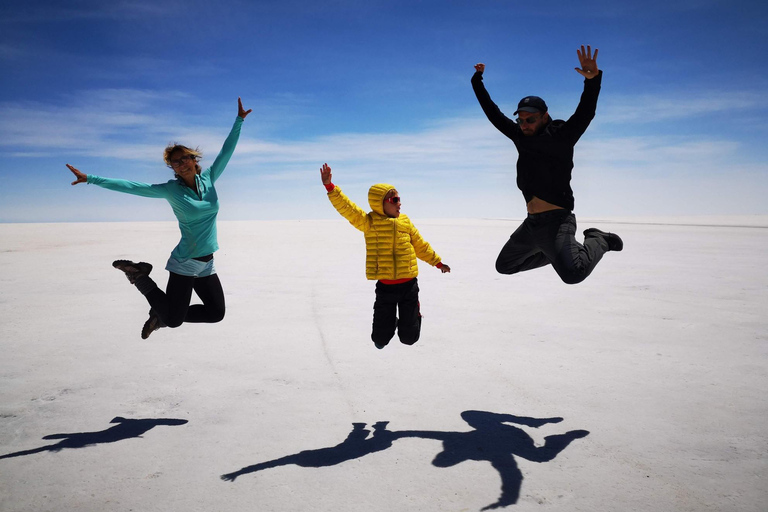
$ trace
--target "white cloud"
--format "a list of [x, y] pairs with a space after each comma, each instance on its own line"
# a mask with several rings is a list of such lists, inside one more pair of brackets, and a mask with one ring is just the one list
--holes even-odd
[[[0, 148], [17, 156], [24, 154], [40, 157], [53, 154], [98, 156], [113, 157], [118, 155], [127, 159], [156, 160], [157, 141], [169, 139], [174, 131], [178, 132], [170, 117], [164, 114], [168, 109], [168, 105], [175, 105], [188, 98], [185, 94], [177, 92], [156, 93], [137, 90], [110, 89], [106, 90], [82, 91], [76, 96], [66, 98], [67, 106], [53, 106], [39, 102], [6, 103], [0, 104]], [[147, 151], [149, 146], [155, 146], [154, 154]]]
[[[153, 92], [138, 90], [109, 89], [82, 92], [68, 99], [68, 106], [51, 106], [40, 103], [0, 104], [0, 147], [7, 148], [5, 153], [39, 155], [49, 153], [141, 160], [152, 164], [157, 161], [158, 147], [174, 141], [200, 146], [211, 160], [220, 147], [226, 132], [200, 124], [210, 119], [192, 118], [180, 106], [194, 99], [177, 91]], [[263, 176], [282, 180], [286, 173], [318, 167], [324, 162], [359, 172], [405, 173], [410, 176], [455, 177], [456, 172], [474, 175], [512, 172], [517, 155], [513, 145], [480, 116], [439, 120], [422, 130], [408, 133], [336, 133], [300, 140], [254, 137], [244, 130], [237, 152], [237, 164], [257, 167]], [[622, 167], [642, 173], [659, 168], [681, 172], [706, 169], [715, 172], [725, 164], [745, 163], [739, 142], [725, 138], [706, 138], [687, 136], [593, 137], [585, 137], [577, 146], [576, 159], [592, 167]], [[687, 112], [698, 112], [706, 102], [700, 99], [680, 108]], [[631, 117], [638, 106], [626, 109], [613, 119]], [[755, 103], [754, 98], [742, 97], [744, 106]], [[262, 124], [258, 126], [261, 132], [270, 130]], [[723, 103], [712, 108], [725, 108]]]
[[149, 18], [168, 15], [175, 8], [182, 9], [185, 5], [178, 0], [149, 1], [131, 0], [117, 0], [110, 2], [104, 2], [97, 0], [80, 0], [65, 2], [48, 2], [44, 3], [36, 2], [17, 2], [12, 11], [3, 17], [3, 22], [16, 24], [23, 23], [37, 23], [54, 21], [60, 23], [73, 20], [83, 20], [114, 19], [119, 20], [137, 18]]
[[[575, 159], [590, 166], [600, 165], [607, 166], [630, 167], [643, 174], [650, 170], [656, 175], [663, 169], [665, 173], [670, 170], [703, 172], [722, 170], [724, 165], [734, 163], [734, 159], [740, 155], [741, 144], [735, 141], [724, 139], [682, 137], [641, 136], [629, 137], [604, 138], [596, 140], [586, 140], [579, 143]], [[742, 158], [736, 158], [743, 163]]]
[[[513, 144], [479, 115], [437, 120], [423, 129], [406, 133], [335, 133], [302, 139], [254, 136], [255, 132], [270, 133], [264, 115], [248, 119], [222, 189], [243, 215], [251, 206], [262, 216], [247, 191], [264, 190], [272, 204], [269, 215], [306, 210], [306, 217], [324, 209], [317, 198], [296, 205], [296, 188], [309, 187], [302, 197], [313, 198], [319, 185], [318, 168], [326, 161], [334, 168], [334, 180], [359, 197], [373, 182], [388, 181], [406, 189], [419, 200], [408, 207], [423, 217], [449, 215], [457, 206], [449, 199], [461, 191], [461, 215], [500, 216], [507, 210], [512, 217], [525, 208], [515, 185], [515, 164], [517, 157]], [[672, 205], [678, 209], [667, 214], [697, 213], [706, 204], [721, 208], [707, 213], [758, 213], [766, 210], [759, 198], [768, 193], [768, 166], [746, 152], [743, 143], [725, 136], [703, 137], [690, 135], [616, 136], [601, 129], [589, 131], [576, 148], [574, 183], [578, 207], [582, 213], [649, 214]], [[180, 106], [195, 100], [177, 92], [151, 93], [129, 90], [92, 91], [70, 98], [67, 106], [53, 107], [38, 103], [0, 104], [0, 147], [6, 155], [28, 154], [39, 157], [46, 154], [116, 159], [158, 165], [162, 146], [172, 141], [199, 146], [205, 153], [204, 165], [211, 161], [220, 148], [229, 126], [218, 116], [213, 128], [210, 118], [188, 116]]]
[[768, 98], [762, 93], [747, 91], [711, 91], [698, 93], [673, 93], [662, 95], [608, 95], [600, 100], [600, 107], [599, 114], [601, 123], [654, 123], [671, 119], [680, 120], [701, 116], [719, 114], [724, 112], [753, 109], [765, 109], [768, 105]]

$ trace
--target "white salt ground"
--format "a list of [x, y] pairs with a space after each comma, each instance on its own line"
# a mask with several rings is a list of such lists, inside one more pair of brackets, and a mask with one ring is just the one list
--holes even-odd
[[374, 286], [365, 280], [363, 236], [344, 221], [221, 222], [216, 263], [229, 307], [223, 323], [160, 330], [144, 341], [138, 336], [149, 306], [110, 263], [115, 259], [141, 259], [155, 264], [152, 277], [165, 286], [164, 261], [179, 238], [175, 223], [0, 224], [0, 511], [19, 511], [476, 511], [494, 504], [509, 511], [768, 511], [768, 270], [768, 217], [734, 218], [578, 220], [580, 229], [593, 226], [621, 234], [626, 250], [607, 254], [589, 279], [576, 287], [562, 284], [550, 267], [510, 277], [495, 274], [494, 257], [519, 222], [500, 220], [413, 220], [453, 271], [445, 275], [423, 263], [419, 279], [424, 320], [421, 339], [413, 348], [394, 342], [379, 352], [369, 340]]

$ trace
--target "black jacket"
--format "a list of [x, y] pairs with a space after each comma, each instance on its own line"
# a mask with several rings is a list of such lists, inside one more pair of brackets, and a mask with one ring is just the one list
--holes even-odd
[[584, 80], [584, 90], [575, 113], [566, 121], [554, 120], [547, 124], [536, 136], [524, 136], [516, 122], [506, 117], [491, 99], [484, 86], [482, 73], [476, 72], [471, 80], [473, 88], [483, 110], [488, 118], [495, 127], [514, 142], [519, 154], [517, 165], [517, 185], [522, 192], [527, 203], [535, 196], [545, 201], [569, 210], [574, 209], [574, 198], [570, 183], [573, 166], [573, 148], [594, 117], [601, 85], [602, 71], [596, 77]]

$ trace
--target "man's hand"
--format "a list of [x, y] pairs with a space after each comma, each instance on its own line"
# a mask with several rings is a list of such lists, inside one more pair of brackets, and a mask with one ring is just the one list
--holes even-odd
[[443, 263], [440, 267], [441, 272], [444, 273], [450, 273], [451, 271], [450, 267], [447, 265]]
[[238, 116], [245, 120], [246, 116], [252, 112], [252, 109], [245, 111], [242, 104], [241, 99], [242, 98], [238, 97]]
[[332, 183], [331, 178], [332, 178], [331, 169], [327, 164], [328, 163], [324, 163], [320, 171], [321, 172], [321, 176], [322, 182], [324, 185], [328, 185]]
[[587, 79], [591, 79], [598, 75], [599, 71], [596, 63], [596, 59], [598, 54], [598, 49], [596, 48], [593, 56], [592, 53], [591, 46], [588, 45], [586, 51], [583, 45], [582, 45], [580, 50], [577, 49], [577, 53], [581, 67], [581, 69], [575, 68], [576, 71]]
[[477, 72], [483, 73], [485, 69], [485, 64], [483, 63], [479, 63], [474, 66], [474, 67]]
[[71, 172], [75, 175], [76, 179], [71, 185], [75, 185], [81, 183], [87, 183], [87, 175], [83, 173], [74, 167], [68, 164], [65, 164], [67, 168], [69, 168]]

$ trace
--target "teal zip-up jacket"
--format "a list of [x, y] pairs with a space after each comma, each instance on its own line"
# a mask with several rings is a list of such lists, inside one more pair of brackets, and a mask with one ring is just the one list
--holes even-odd
[[219, 208], [218, 199], [214, 184], [224, 170], [234, 151], [239, 138], [243, 119], [238, 116], [221, 150], [211, 166], [203, 171], [195, 177], [197, 191], [191, 189], [179, 178], [160, 184], [151, 184], [87, 175], [87, 182], [110, 190], [153, 198], [164, 198], [169, 202], [178, 221], [181, 236], [181, 240], [171, 253], [171, 257], [181, 261], [212, 254], [218, 249], [216, 220]]

